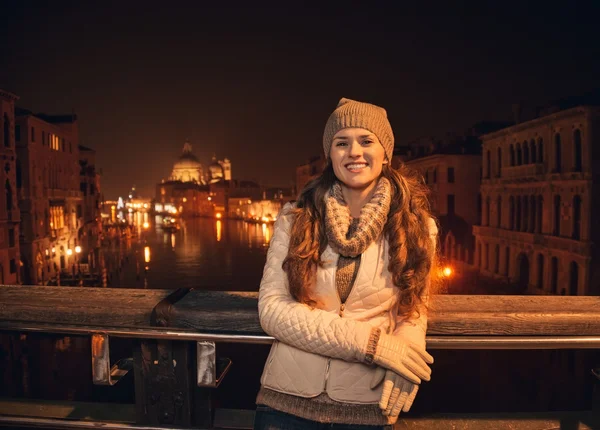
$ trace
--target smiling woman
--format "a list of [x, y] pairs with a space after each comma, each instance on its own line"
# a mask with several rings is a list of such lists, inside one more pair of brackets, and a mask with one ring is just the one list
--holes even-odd
[[284, 207], [276, 222], [259, 293], [259, 314], [262, 328], [275, 339], [261, 379], [262, 386], [257, 399], [256, 429], [322, 428], [322, 422], [341, 429], [380, 429], [395, 423], [401, 411], [408, 412], [422, 380], [430, 380], [432, 358], [425, 350], [429, 277], [435, 257], [437, 227], [429, 212], [426, 188], [404, 168], [397, 172], [390, 167], [394, 144], [393, 134], [384, 108], [343, 98], [328, 120], [324, 132], [323, 145], [328, 164], [323, 173], [304, 188], [296, 204]]

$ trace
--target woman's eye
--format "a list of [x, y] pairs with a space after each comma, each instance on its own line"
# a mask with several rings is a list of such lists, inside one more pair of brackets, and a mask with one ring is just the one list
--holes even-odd
[[365, 140], [364, 142], [363, 140], [363, 145], [369, 145], [373, 143], [373, 141], [371, 140]]
[[342, 141], [338, 141], [336, 145], [337, 146], [345, 146], [346, 144], [346, 142]]

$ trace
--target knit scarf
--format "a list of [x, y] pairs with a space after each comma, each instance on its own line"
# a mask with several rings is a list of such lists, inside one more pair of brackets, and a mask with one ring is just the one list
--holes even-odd
[[349, 208], [344, 200], [341, 184], [337, 182], [333, 185], [325, 200], [326, 206], [325, 223], [330, 246], [338, 253], [346, 257], [355, 257], [363, 253], [373, 241], [379, 237], [387, 220], [391, 199], [391, 186], [388, 179], [381, 177], [378, 182], [371, 200], [362, 207], [356, 230], [348, 234], [352, 219]]

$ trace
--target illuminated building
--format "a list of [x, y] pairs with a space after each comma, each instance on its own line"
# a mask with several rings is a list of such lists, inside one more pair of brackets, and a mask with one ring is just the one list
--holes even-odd
[[600, 279], [592, 261], [597, 260], [598, 250], [593, 248], [593, 243], [599, 243], [600, 235], [593, 221], [598, 214], [597, 173], [600, 147], [600, 108], [576, 105], [568, 108], [557, 106], [537, 118], [482, 136], [483, 143], [482, 216], [480, 226], [475, 226], [476, 246], [475, 264], [485, 275], [518, 283], [523, 291], [540, 294], [586, 295], [599, 293]]
[[200, 185], [205, 184], [202, 164], [198, 160], [192, 152], [192, 147], [190, 143], [186, 141], [183, 147], [182, 153], [174, 165], [169, 181], [177, 181], [187, 183], [195, 183]]
[[0, 180], [4, 197], [0, 198], [0, 284], [20, 284], [20, 249], [19, 245], [20, 225], [20, 214], [18, 206], [18, 197], [16, 167], [15, 132], [15, 102], [19, 98], [15, 95], [0, 89], [0, 157], [3, 165], [0, 171]]
[[70, 271], [78, 263], [79, 256], [71, 251], [80, 244], [80, 238], [83, 234], [84, 214], [81, 186], [81, 172], [77, 118], [73, 115], [53, 116], [33, 113], [16, 108], [15, 136], [17, 155], [17, 185], [21, 215], [20, 249], [23, 274], [22, 282], [26, 284], [42, 284], [55, 277], [58, 270]]

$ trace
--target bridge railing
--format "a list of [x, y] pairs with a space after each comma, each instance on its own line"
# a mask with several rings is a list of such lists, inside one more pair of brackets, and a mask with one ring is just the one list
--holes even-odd
[[[217, 343], [269, 344], [274, 340], [261, 330], [257, 312], [257, 293], [189, 290], [155, 290], [22, 286], [0, 286], [0, 332], [25, 334], [32, 333], [89, 336], [91, 343], [92, 382], [99, 385], [113, 385], [131, 370], [135, 375], [135, 406], [117, 423], [101, 423], [77, 418], [77, 413], [70, 413], [71, 420], [11, 414], [19, 408], [12, 401], [9, 411], [0, 408], [0, 425], [58, 426], [77, 428], [101, 424], [107, 428], [140, 428], [193, 427], [212, 428], [221, 411], [213, 410], [211, 396], [229, 369], [232, 362], [217, 355]], [[427, 339], [428, 349], [600, 349], [600, 297], [516, 296], [464, 296], [440, 295], [432, 298]], [[137, 339], [133, 357], [110, 362], [110, 338], [126, 338]], [[469, 425], [475, 417], [431, 417], [403, 420], [404, 425], [438, 419], [446, 425]], [[537, 425], [547, 420], [563, 420], [566, 415], [539, 414], [532, 416], [521, 414], [519, 419], [525, 424], [529, 418]], [[588, 411], [575, 417], [584, 425], [597, 423], [596, 411]], [[487, 417], [497, 423], [501, 429], [502, 417]], [[252, 417], [246, 414], [246, 424]]]

